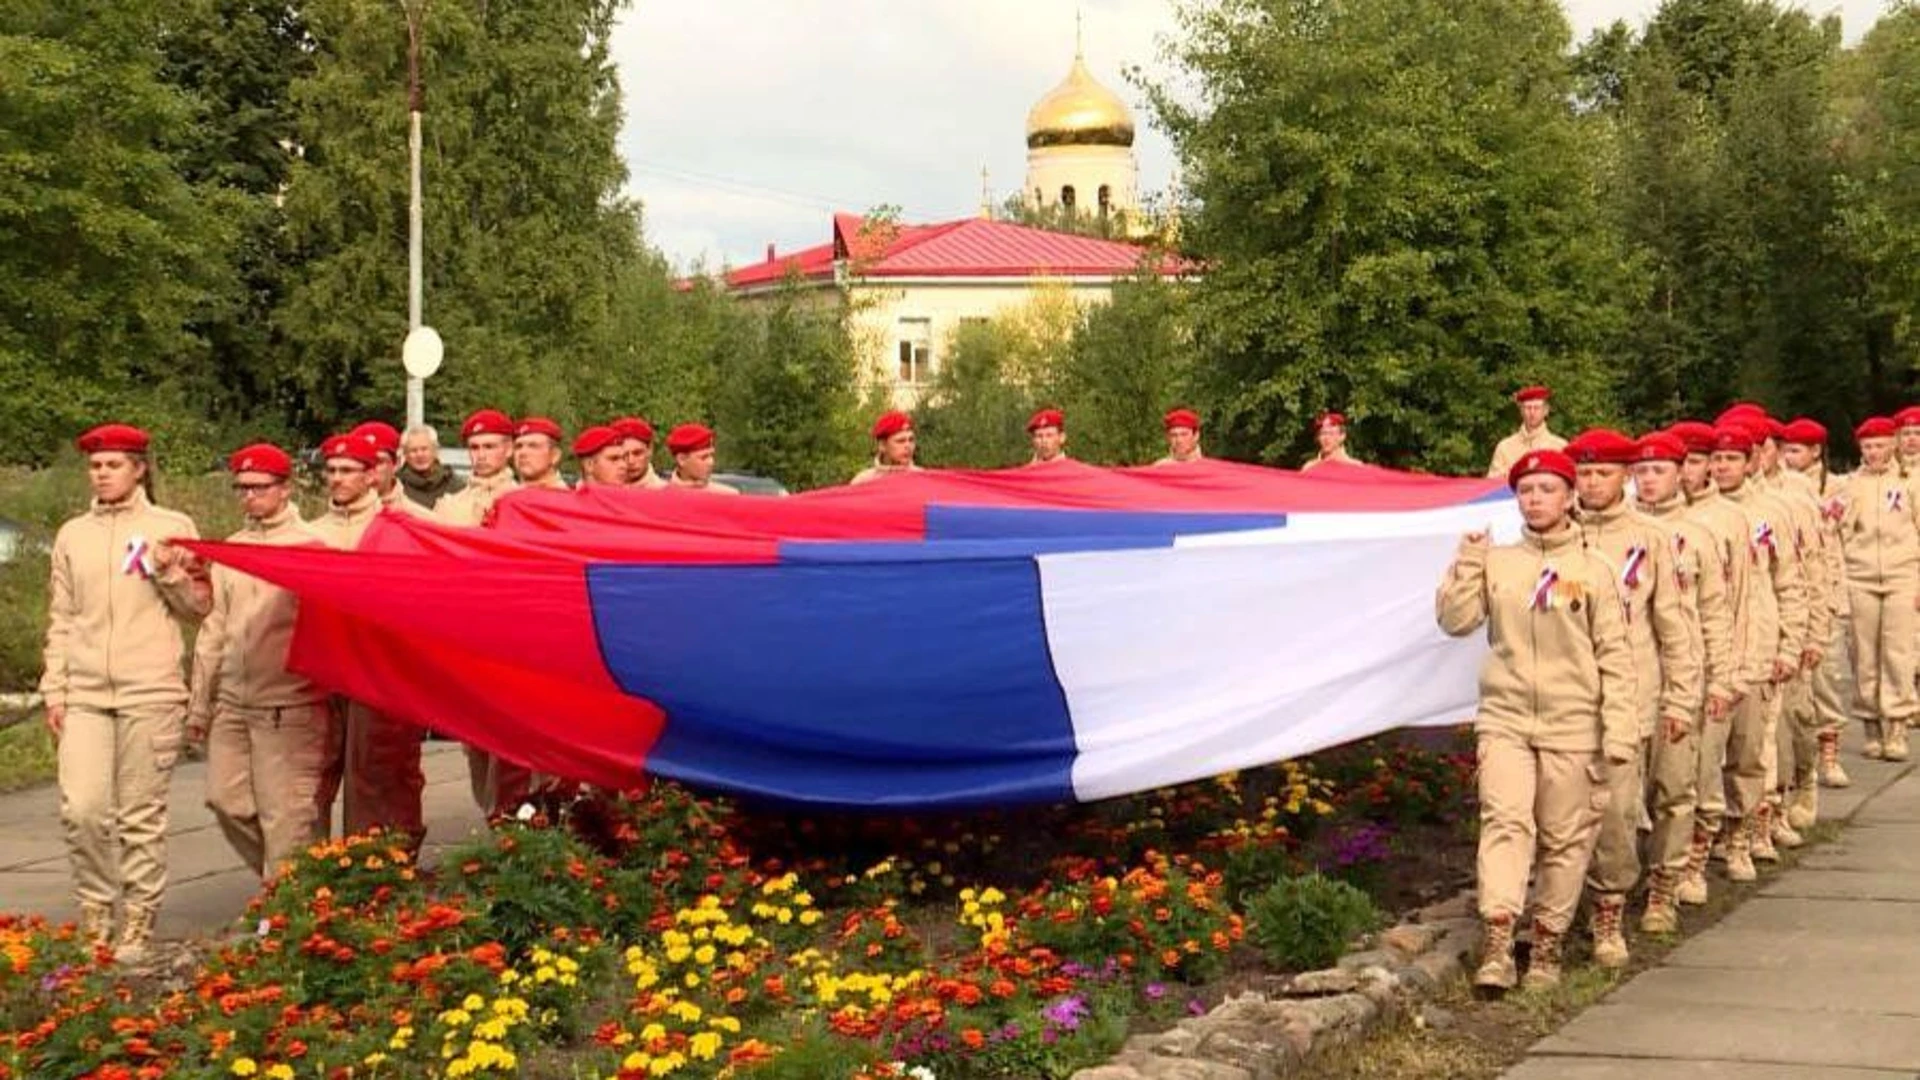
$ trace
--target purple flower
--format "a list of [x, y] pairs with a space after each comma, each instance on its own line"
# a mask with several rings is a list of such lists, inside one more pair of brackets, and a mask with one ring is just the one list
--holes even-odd
[[1091, 1013], [1084, 998], [1078, 995], [1073, 995], [1062, 999], [1042, 1009], [1042, 1016], [1052, 1025], [1066, 1031], [1076, 1031], [1082, 1019]]
[[1187, 1004], [1187, 1012], [1194, 1017], [1203, 1016], [1207, 1013], [1207, 1009], [1203, 1001], [1197, 997], [1189, 1000]]
[[1156, 1002], [1161, 1000], [1167, 995], [1167, 988], [1165, 984], [1157, 982], [1146, 984], [1143, 992], [1147, 1000]]

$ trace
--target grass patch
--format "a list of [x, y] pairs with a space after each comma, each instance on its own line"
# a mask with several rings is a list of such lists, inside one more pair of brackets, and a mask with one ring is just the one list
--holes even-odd
[[52, 781], [56, 775], [55, 756], [52, 740], [37, 711], [32, 717], [0, 729], [0, 792], [14, 791]]

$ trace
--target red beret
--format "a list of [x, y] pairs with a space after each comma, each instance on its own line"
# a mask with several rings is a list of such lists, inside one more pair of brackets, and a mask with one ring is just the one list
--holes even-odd
[[1635, 443], [1634, 461], [1660, 461], [1683, 462], [1688, 453], [1688, 446], [1681, 438], [1670, 432], [1653, 432], [1644, 436]]
[[1893, 419], [1897, 427], [1920, 427], [1920, 406], [1909, 406], [1894, 414]]
[[692, 423], [676, 426], [667, 436], [667, 447], [672, 454], [689, 453], [711, 448], [716, 440], [713, 431], [704, 425]]
[[1163, 418], [1163, 425], [1166, 430], [1170, 431], [1175, 428], [1185, 428], [1197, 432], [1201, 429], [1200, 417], [1196, 411], [1185, 407], [1170, 409]]
[[1513, 395], [1513, 400], [1517, 403], [1523, 403], [1533, 401], [1546, 401], [1550, 399], [1552, 393], [1548, 387], [1540, 385], [1524, 387]]
[[1798, 418], [1784, 426], [1782, 434], [1783, 441], [1800, 445], [1817, 446], [1825, 445], [1828, 440], [1828, 431], [1823, 425], [1809, 418]]
[[1561, 477], [1570, 485], [1574, 484], [1576, 477], [1576, 468], [1572, 459], [1562, 452], [1551, 450], [1531, 451], [1519, 460], [1511, 469], [1508, 477], [1510, 489], [1517, 489], [1519, 481], [1530, 475], [1547, 473]]
[[1873, 417], [1864, 421], [1856, 428], [1855, 435], [1857, 440], [1880, 438], [1891, 438], [1897, 435], [1899, 427], [1895, 420], [1884, 417]]
[[1052, 427], [1064, 430], [1064, 414], [1059, 409], [1047, 408], [1040, 410], [1033, 414], [1027, 423], [1026, 430], [1030, 433], [1045, 427]]
[[244, 472], [261, 472], [285, 479], [292, 475], [292, 461], [288, 454], [278, 447], [269, 443], [256, 443], [244, 447], [234, 452], [229, 458], [227, 464], [230, 472], [237, 474]]
[[1636, 444], [1633, 440], [1620, 432], [1608, 429], [1591, 429], [1582, 433], [1569, 443], [1565, 450], [1566, 455], [1577, 464], [1627, 464], [1636, 459]]
[[322, 455], [324, 459], [344, 458], [372, 467], [378, 463], [379, 449], [370, 435], [356, 432], [332, 436], [322, 443]]
[[911, 418], [905, 411], [891, 410], [880, 415], [874, 422], [871, 430], [873, 438], [877, 440], [886, 439], [901, 432], [914, 430]]
[[1690, 454], [1710, 454], [1715, 447], [1716, 431], [1712, 425], [1697, 421], [1683, 421], [1673, 424], [1667, 432], [1679, 439]]
[[1716, 419], [1716, 424], [1724, 424], [1731, 421], [1748, 422], [1756, 420], [1764, 421], [1769, 417], [1763, 407], [1751, 402], [1738, 402], [1725, 409]]
[[386, 423], [377, 421], [366, 421], [350, 432], [355, 435], [367, 435], [373, 439], [378, 450], [391, 456], [397, 456], [401, 445], [401, 438], [398, 431]]
[[511, 438], [514, 433], [514, 422], [505, 413], [491, 409], [482, 409], [471, 414], [462, 426], [461, 435], [463, 442], [482, 435], [499, 435]]
[[130, 425], [110, 423], [95, 427], [79, 436], [75, 443], [79, 450], [87, 454], [99, 452], [117, 452], [141, 454], [148, 452], [151, 437], [144, 430]]
[[1346, 416], [1336, 411], [1325, 411], [1316, 418], [1313, 428], [1316, 432], [1328, 427], [1345, 427], [1347, 423]]
[[618, 445], [625, 437], [611, 426], [593, 426], [585, 429], [578, 434], [572, 445], [572, 451], [575, 456], [581, 458], [591, 457], [612, 446]]
[[1736, 418], [1735, 421], [1718, 423], [1714, 429], [1714, 450], [1744, 453], [1751, 453], [1758, 439], [1753, 429]]
[[543, 435], [553, 440], [556, 444], [564, 442], [564, 433], [557, 423], [547, 417], [527, 417], [520, 420], [514, 430], [515, 438], [528, 435]]
[[631, 438], [651, 445], [654, 439], [654, 430], [651, 424], [643, 418], [635, 417], [622, 417], [611, 421], [608, 425], [624, 439]]

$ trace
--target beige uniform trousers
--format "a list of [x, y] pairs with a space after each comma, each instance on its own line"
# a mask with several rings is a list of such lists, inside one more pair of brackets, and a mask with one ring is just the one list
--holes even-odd
[[1479, 907], [1482, 918], [1510, 917], [1517, 920], [1524, 913], [1529, 877], [1537, 868], [1535, 918], [1549, 930], [1564, 932], [1572, 923], [1608, 794], [1605, 765], [1599, 753], [1537, 750], [1521, 735], [1486, 730], [1478, 735], [1478, 786], [1481, 824], [1477, 862]]
[[1642, 738], [1640, 752], [1628, 763], [1607, 765], [1605, 775], [1607, 797], [1605, 807], [1597, 824], [1594, 851], [1587, 869], [1587, 886], [1598, 893], [1626, 893], [1637, 883], [1641, 869], [1639, 850], [1639, 826], [1646, 797], [1646, 771], [1648, 740]]
[[1912, 721], [1920, 704], [1915, 691], [1915, 646], [1920, 627], [1915, 611], [1915, 585], [1908, 583], [1885, 589], [1851, 588], [1850, 593], [1853, 661], [1855, 684], [1855, 716], [1866, 721]]
[[422, 800], [425, 783], [420, 754], [424, 732], [416, 726], [392, 719], [361, 702], [346, 700], [338, 724], [333, 753], [321, 782], [322, 805], [330, 806], [335, 792], [342, 791], [342, 829], [348, 835], [364, 833], [376, 827], [408, 836], [416, 848], [425, 833]]
[[162, 901], [167, 881], [165, 840], [170, 779], [184, 740], [185, 704], [178, 703], [109, 710], [69, 705], [56, 751], [62, 820], [68, 845], [76, 898], [80, 903], [110, 906], [119, 898], [130, 905], [154, 908]]
[[1718, 834], [1725, 820], [1727, 808], [1728, 766], [1727, 756], [1728, 744], [1733, 724], [1731, 714], [1717, 721], [1703, 720], [1696, 739], [1696, 785], [1695, 822], [1710, 834]]
[[466, 752], [469, 768], [471, 791], [477, 806], [491, 818], [514, 815], [534, 790], [545, 786], [544, 781], [529, 769], [472, 746], [466, 746]]
[[[1849, 714], [1845, 681], [1851, 668], [1851, 620], [1842, 615], [1834, 620], [1832, 639], [1827, 645], [1821, 663], [1814, 673], [1811, 685], [1815, 718], [1816, 732], [1840, 730]], [[1920, 617], [1915, 623], [1920, 626]]]
[[1724, 781], [1728, 792], [1724, 817], [1745, 818], [1754, 813], [1762, 801], [1767, 790], [1768, 774], [1773, 764], [1767, 754], [1772, 745], [1768, 739], [1769, 720], [1779, 714], [1780, 691], [1777, 686], [1763, 684], [1752, 689], [1733, 710], [1724, 756]]
[[229, 842], [256, 874], [269, 878], [278, 866], [327, 833], [330, 802], [321, 802], [323, 776], [337, 741], [332, 710], [323, 702], [273, 708], [248, 708], [226, 704], [216, 705], [207, 739], [207, 802]]

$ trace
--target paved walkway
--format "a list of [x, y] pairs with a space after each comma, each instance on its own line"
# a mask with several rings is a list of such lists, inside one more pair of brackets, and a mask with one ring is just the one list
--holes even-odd
[[1741, 906], [1533, 1047], [1528, 1058], [1506, 1074], [1508, 1080], [1804, 1080], [1910, 1080], [1920, 1073], [1920, 770], [1870, 762], [1851, 755], [1845, 760], [1856, 786], [1843, 792], [1823, 792], [1823, 818], [1849, 820], [1838, 840], [1808, 851], [1795, 867], [1775, 876]]
[[[161, 937], [182, 938], [218, 931], [241, 915], [260, 884], [241, 864], [205, 806], [205, 763], [188, 762], [177, 769], [172, 783], [169, 836], [170, 887], [158, 928]], [[0, 911], [43, 914], [60, 920], [78, 918], [69, 894], [68, 868], [58, 814], [58, 794], [53, 785], [0, 796]], [[467, 838], [485, 823], [471, 799], [465, 756], [456, 742], [428, 741], [424, 746], [423, 763], [427, 784], [423, 801], [428, 830], [422, 861], [435, 862], [438, 851]]]

